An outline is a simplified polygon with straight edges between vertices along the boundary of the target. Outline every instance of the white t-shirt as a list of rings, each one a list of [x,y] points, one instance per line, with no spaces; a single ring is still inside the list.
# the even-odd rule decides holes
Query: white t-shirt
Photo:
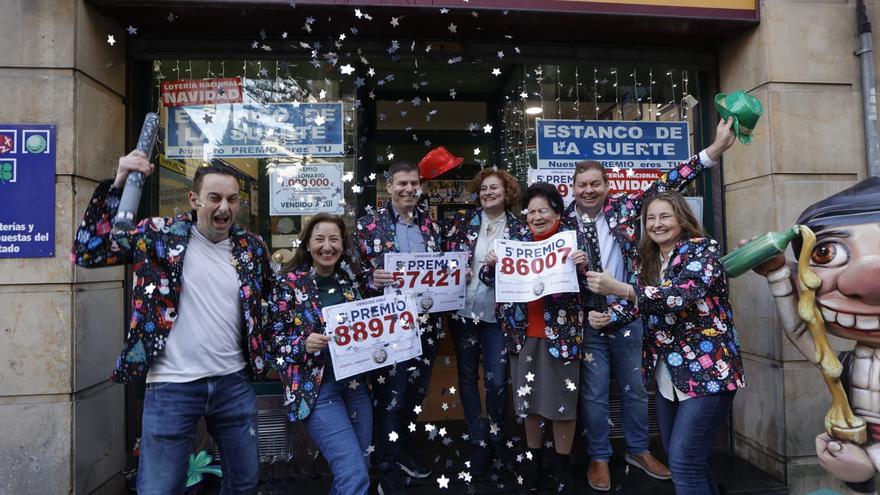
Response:
[[[182,287],[177,316],[165,344],[165,349],[148,372],[146,383],[159,382],[188,382],[207,377],[228,375],[244,368],[246,364],[244,350],[243,322],[239,292],[241,284],[236,270],[232,263],[232,245],[229,238],[215,244],[206,238],[193,225],[184,260],[182,274]]]

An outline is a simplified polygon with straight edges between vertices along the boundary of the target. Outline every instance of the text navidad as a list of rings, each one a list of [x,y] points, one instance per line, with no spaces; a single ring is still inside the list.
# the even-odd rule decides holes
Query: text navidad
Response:
[[[497,302],[529,302],[551,294],[579,291],[578,278],[575,265],[570,255],[577,250],[577,237],[575,231],[564,231],[545,240],[528,242],[499,239],[495,241],[495,251],[498,258],[495,268],[496,279],[495,284]]]

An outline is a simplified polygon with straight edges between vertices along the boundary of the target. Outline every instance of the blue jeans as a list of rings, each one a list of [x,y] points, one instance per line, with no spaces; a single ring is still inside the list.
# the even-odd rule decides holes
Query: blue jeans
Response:
[[[417,416],[414,410],[416,406],[421,406],[430,386],[432,370],[439,343],[435,336],[431,342],[422,334],[422,355],[375,372],[371,379],[374,401],[376,464],[379,471],[385,474],[397,468],[396,464],[399,458],[401,447],[409,433],[408,424],[415,421]],[[389,435],[395,431],[399,437],[396,441],[391,441]]]
[[[321,385],[315,404],[305,423],[310,436],[327,460],[333,474],[333,482],[329,490],[329,495],[367,495],[370,483],[368,470],[369,457],[366,453],[371,441],[372,425],[372,402],[366,381],[362,376]],[[351,384],[356,384],[355,388],[351,388]]]
[[[637,455],[647,452],[649,441],[648,412],[648,395],[643,382],[642,371],[642,343],[643,327],[640,319],[614,332],[603,333],[585,324],[584,337],[584,351],[593,358],[581,360],[580,397],[581,416],[586,434],[588,454],[592,461],[608,461],[613,454],[610,441],[609,402],[610,372],[613,368],[623,399],[623,425],[628,454]]]
[[[205,417],[208,430],[219,448],[223,475],[221,479],[221,495],[255,493],[259,478],[257,404],[248,371],[244,369],[228,375],[206,378],[184,383],[158,382],[147,384],[142,421],[141,451],[137,479],[139,495],[180,494],[184,492],[191,450],[199,418]]]
[[[504,336],[497,323],[481,322],[474,324],[473,320],[463,318],[449,320],[456,351],[458,380],[461,399],[471,441],[475,443],[487,440],[487,424],[481,417],[481,401],[477,384],[481,353],[483,358],[484,382],[486,397],[486,407],[489,424],[494,423],[499,429],[490,439],[497,442],[503,436],[500,430],[504,419],[504,409],[507,398],[507,358],[504,352]]]
[[[673,481],[677,495],[718,495],[719,491],[708,464],[708,458],[711,452],[714,439],[719,427],[726,419],[736,392],[726,392],[713,395],[692,398],[682,401],[670,401],[657,394],[657,412],[663,443],[668,453],[668,459]]]

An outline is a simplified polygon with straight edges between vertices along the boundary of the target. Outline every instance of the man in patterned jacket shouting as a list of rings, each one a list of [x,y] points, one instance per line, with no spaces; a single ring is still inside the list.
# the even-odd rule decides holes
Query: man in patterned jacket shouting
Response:
[[[264,371],[264,355],[261,302],[270,293],[272,276],[265,242],[234,222],[240,207],[239,186],[236,177],[220,163],[197,169],[188,201],[194,210],[174,218],[146,218],[131,231],[112,231],[111,220],[115,217],[128,173],[135,171],[148,175],[155,169],[143,153],[135,151],[120,159],[115,180],[99,183],[73,243],[72,260],[81,267],[99,267],[131,263],[133,276],[131,314],[125,344],[112,377],[114,381],[124,383],[146,380],[137,488],[140,494],[182,493],[186,480],[188,459],[199,419],[205,417],[208,430],[219,447],[222,463],[222,494],[243,494],[255,492],[259,476],[256,398],[250,380]]]

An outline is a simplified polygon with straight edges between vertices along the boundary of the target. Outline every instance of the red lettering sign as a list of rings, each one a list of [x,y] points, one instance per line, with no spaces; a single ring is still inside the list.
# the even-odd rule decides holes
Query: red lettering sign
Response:
[[[232,103],[242,103],[242,86],[240,77],[225,78],[165,81],[161,82],[161,94],[162,104],[167,107]]]

